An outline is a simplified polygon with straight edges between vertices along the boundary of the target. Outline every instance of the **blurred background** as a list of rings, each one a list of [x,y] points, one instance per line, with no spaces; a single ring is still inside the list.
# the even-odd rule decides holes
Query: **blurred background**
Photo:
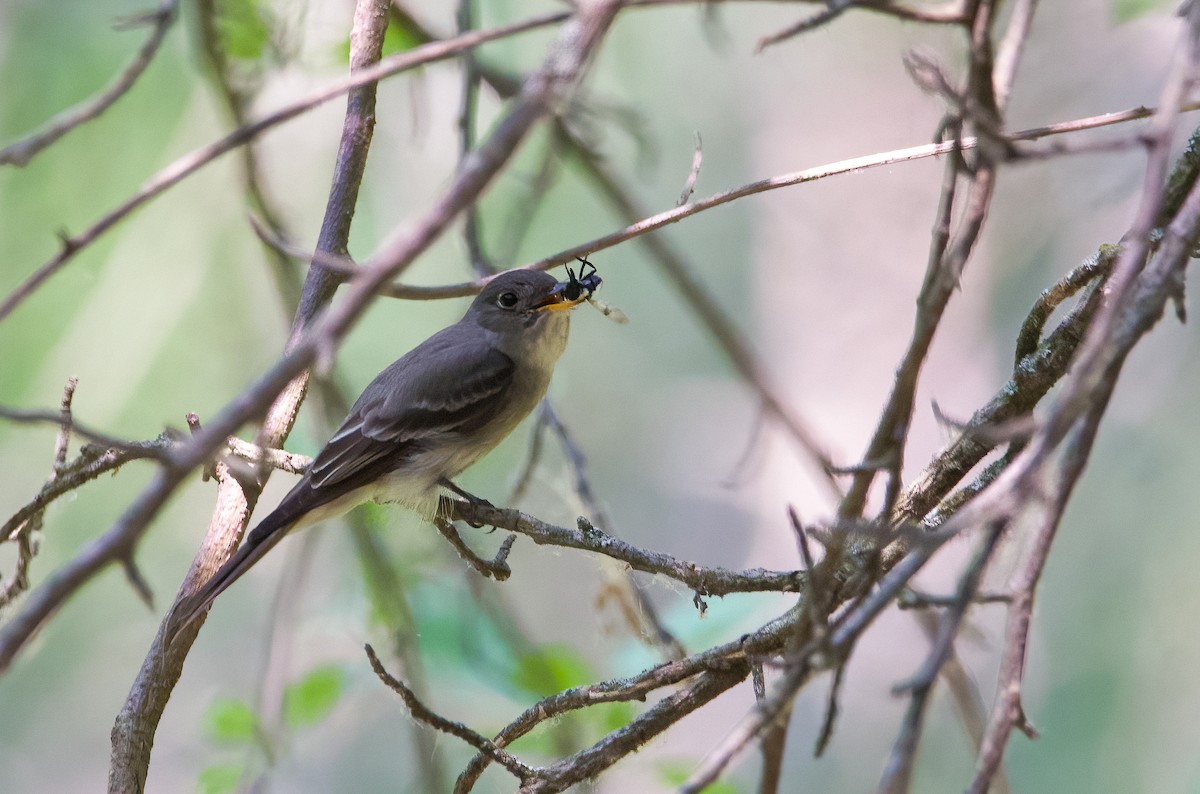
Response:
[[[1129,362],[1040,587],[1024,704],[1041,740],[1014,735],[1006,757],[1016,791],[1200,790],[1200,639],[1187,627],[1200,602],[1195,576],[1200,368],[1194,328],[1167,319],[1141,344]],[[574,122],[652,213],[675,206],[700,133],[704,141],[697,197],[790,171],[930,141],[943,109],[905,74],[901,54],[918,48],[959,69],[960,48],[951,33],[853,11],[830,26],[754,55],[756,41],[813,12],[808,4],[732,3],[627,11],[614,26],[580,94],[589,109]],[[291,317],[247,218],[237,157],[225,157],[161,197],[90,247],[0,326],[0,404],[54,409],[68,376],[78,376],[75,417],[116,436],[139,440],[214,414],[278,357]],[[471,754],[444,735],[419,751],[414,720],[370,672],[361,645],[374,641],[391,670],[400,672],[348,534],[335,522],[291,539],[216,603],[156,736],[149,791],[231,791],[265,774],[271,792],[427,791],[421,769],[456,775]],[[707,565],[798,567],[786,506],[816,520],[832,511],[809,466],[775,427],[756,435],[757,401],[636,240],[592,256],[605,281],[602,297],[632,319],[620,326],[583,306],[550,394],[589,462],[591,480],[622,539]],[[941,178],[941,164],[927,159],[753,196],[667,228],[663,233],[759,351],[776,386],[842,464],[862,455],[910,330]],[[591,680],[632,675],[658,661],[604,597],[613,572],[594,556],[516,542],[509,582],[481,581],[429,527],[398,510],[370,509],[365,517],[401,582],[411,616],[409,639],[431,707],[488,735],[543,695]],[[158,607],[147,611],[116,568],[108,570],[70,601],[0,682],[0,791],[95,792],[106,778],[111,725],[207,524],[215,490],[196,475],[159,516],[137,552]],[[929,406],[966,418],[1007,379],[1017,327],[1039,292],[1130,225],[1144,160],[1137,149],[1004,168],[988,226],[940,331],[922,380],[907,461],[910,478],[949,437]],[[0,169],[0,294],[7,294],[56,249],[59,230],[81,231],[170,161],[223,135],[229,122],[201,63],[190,2],[140,83],[99,121],[82,127],[23,169]],[[1040,5],[1008,114],[1012,130],[1156,103],[1178,31],[1168,2],[1065,0]],[[108,83],[140,46],[145,33],[114,31],[114,20],[147,10],[145,0],[0,0],[0,142],[7,143]],[[889,690],[917,669],[928,647],[911,614],[889,611],[865,637],[848,667],[836,735],[822,759],[812,757],[828,684],[821,678],[796,701],[785,772],[799,791],[873,790],[906,704]],[[457,163],[461,72],[448,62],[390,79],[380,86],[376,132],[350,250],[361,259],[440,195]],[[349,0],[228,2],[231,34],[249,36],[242,73],[262,114],[343,74],[353,5]],[[501,267],[531,262],[623,226],[571,163],[555,168],[546,200],[529,209],[549,135],[536,133],[481,205],[483,241]],[[337,100],[269,133],[256,143],[264,189],[301,246],[314,244],[325,202],[345,104]],[[754,701],[748,685],[733,690],[600,779],[599,792],[672,790]],[[383,367],[464,310],[462,299],[424,303],[378,300],[341,348],[334,377],[353,396]],[[149,479],[151,464],[132,464],[52,505],[32,571],[33,587],[107,528]],[[681,586],[653,580],[648,589],[668,625],[691,651],[734,638],[787,609],[789,600],[769,595],[711,599],[702,619]],[[949,793],[963,789],[975,757],[942,688],[934,697],[913,790]],[[7,517],[36,493],[51,470],[55,429],[0,423],[0,513]],[[592,741],[636,711],[620,706],[561,718],[514,748],[536,764]],[[558,446],[549,442],[522,509],[566,525],[582,510]],[[987,703],[992,699],[1004,608],[976,608],[957,647]],[[503,503],[528,452],[529,425],[463,478],[465,488]],[[454,231],[405,274],[409,283],[452,283],[471,276],[462,231]],[[483,63],[522,72],[541,63],[553,28],[483,47]],[[481,28],[560,8],[556,3],[492,0],[479,12]],[[917,583],[939,593],[950,587],[970,544],[948,547]],[[308,404],[287,448],[312,455],[329,429]],[[454,4],[428,0],[405,5],[439,35],[454,31]],[[285,633],[268,652],[281,576],[298,580]],[[759,760],[748,754],[717,791],[754,791]],[[492,769],[477,791],[511,791],[511,777]],[[269,508],[293,480],[276,473],[263,499]],[[469,530],[467,540],[485,554],[500,537]],[[503,106],[484,91],[483,130]],[[12,549],[0,547],[0,571],[11,572]]]

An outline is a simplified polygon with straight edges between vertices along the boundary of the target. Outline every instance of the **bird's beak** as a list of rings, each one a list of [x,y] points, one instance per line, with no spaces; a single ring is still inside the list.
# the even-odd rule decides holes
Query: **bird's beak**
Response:
[[[571,282],[560,282],[555,287],[543,300],[533,306],[534,310],[552,312],[569,310],[586,300],[590,296],[590,292],[584,290],[574,299],[568,297],[566,290]]]

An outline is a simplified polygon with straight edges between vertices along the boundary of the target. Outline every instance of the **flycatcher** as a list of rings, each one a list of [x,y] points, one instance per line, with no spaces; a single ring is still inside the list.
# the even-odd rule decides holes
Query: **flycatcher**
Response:
[[[336,516],[367,500],[402,504],[430,518],[436,514],[441,487],[469,497],[450,480],[497,446],[532,410],[546,393],[554,366],[568,344],[569,310],[590,297],[600,279],[593,274],[582,283],[574,278],[562,284],[545,272],[522,269],[501,273],[486,285],[459,322],[438,332],[381,372],[363,391],[343,423],[281,503],[249,533],[244,543],[199,591],[178,604],[170,620],[169,637],[206,610],[216,598],[292,530]]]

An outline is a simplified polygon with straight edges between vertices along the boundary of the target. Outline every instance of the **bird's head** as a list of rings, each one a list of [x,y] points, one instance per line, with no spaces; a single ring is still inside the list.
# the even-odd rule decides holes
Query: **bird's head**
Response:
[[[581,289],[581,283],[575,279],[562,283],[546,272],[526,269],[517,269],[501,273],[488,282],[469,308],[468,316],[473,314],[482,326],[497,331],[539,325],[541,319],[548,316],[560,316],[589,298],[594,287],[590,282]],[[600,282],[595,276],[595,284]]]

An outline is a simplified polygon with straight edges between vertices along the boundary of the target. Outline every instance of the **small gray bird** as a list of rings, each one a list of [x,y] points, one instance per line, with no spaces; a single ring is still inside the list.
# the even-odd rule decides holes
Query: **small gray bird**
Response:
[[[471,499],[450,480],[493,449],[529,414],[546,393],[553,369],[568,343],[569,310],[590,297],[599,282],[598,276],[582,283],[573,276],[562,284],[545,272],[521,269],[501,273],[486,285],[459,322],[433,335],[380,373],[365,389],[343,423],[281,503],[252,530],[234,556],[197,592],[180,602],[169,619],[168,638],[193,620],[291,530],[339,515],[369,499],[405,505],[432,519],[443,487]]]

